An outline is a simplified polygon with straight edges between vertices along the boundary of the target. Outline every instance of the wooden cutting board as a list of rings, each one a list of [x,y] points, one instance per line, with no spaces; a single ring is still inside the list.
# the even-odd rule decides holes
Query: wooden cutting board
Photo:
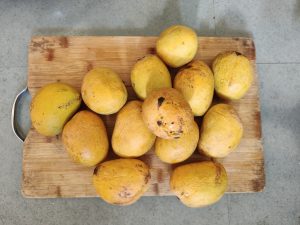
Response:
[[[154,54],[156,37],[91,37],[76,36],[72,37],[33,37],[29,46],[28,69],[28,87],[31,95],[34,96],[37,90],[45,84],[53,82],[65,82],[80,90],[81,82],[84,75],[91,69],[98,66],[110,67],[119,73],[127,87],[130,99],[136,98],[130,83],[130,71],[136,60],[149,53]],[[92,183],[93,168],[86,168],[72,162],[63,148],[59,136],[51,138],[40,135],[33,129],[31,129],[24,143],[23,156],[23,169],[22,192],[25,197],[41,198],[64,197],[91,197],[96,196]],[[239,101],[230,102],[238,112],[244,125],[245,130],[243,138],[237,150],[224,159],[219,160],[226,168],[229,178],[228,192],[261,192],[265,185],[264,166],[264,159],[261,138],[261,127],[259,98],[257,76],[251,88],[245,97]],[[196,57],[210,64],[217,54],[224,51],[237,51],[247,56],[252,62],[255,70],[255,47],[252,39],[246,38],[199,37],[199,49]],[[140,158],[150,165],[152,178],[150,188],[145,195],[151,196],[160,195],[158,196],[172,195],[169,190],[169,177],[173,167],[160,161],[152,150]],[[106,124],[110,136],[114,125],[115,115],[102,117]],[[197,152],[187,161],[198,161],[206,159]],[[115,158],[111,150],[109,158]],[[174,76],[176,70],[171,70]],[[201,122],[198,117],[197,122]]]

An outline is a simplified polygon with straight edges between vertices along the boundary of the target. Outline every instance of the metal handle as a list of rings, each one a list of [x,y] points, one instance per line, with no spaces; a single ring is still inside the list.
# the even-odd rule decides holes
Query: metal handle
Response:
[[[24,142],[25,138],[26,138],[26,134],[22,131],[19,125],[18,121],[16,117],[16,111],[17,106],[19,103],[22,96],[28,91],[28,86],[21,91],[21,92],[16,95],[18,96],[16,96],[12,106],[11,119],[11,123],[14,134],[17,136],[20,141]]]

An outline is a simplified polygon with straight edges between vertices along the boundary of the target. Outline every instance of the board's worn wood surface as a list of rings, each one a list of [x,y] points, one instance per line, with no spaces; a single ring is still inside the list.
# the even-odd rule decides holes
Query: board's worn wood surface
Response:
[[[79,90],[83,76],[91,69],[98,66],[110,67],[120,74],[128,89],[130,99],[136,98],[130,85],[130,71],[136,60],[150,53],[155,53],[155,45],[156,37],[33,37],[29,47],[28,85],[31,95],[34,95],[39,88],[50,82],[64,82],[74,86]],[[52,197],[88,197],[97,196],[93,188],[91,177],[93,173],[93,168],[86,168],[72,162],[63,148],[59,136],[51,138],[40,135],[33,129],[31,129],[24,143],[23,156],[23,172],[22,191],[25,197],[47,198]],[[224,159],[220,160],[226,168],[229,179],[229,185],[228,192],[257,192],[262,190],[264,186],[264,161],[261,136],[260,110],[257,77],[250,90],[244,98],[236,102],[230,102],[238,112],[244,125],[245,131],[242,141],[237,150]],[[255,68],[255,48],[252,39],[242,38],[199,37],[199,48],[196,58],[201,59],[210,64],[215,56],[219,53],[228,50],[238,51],[250,58]],[[162,163],[151,151],[141,158],[151,166],[151,186],[146,195],[172,195],[169,191],[169,177],[173,166]],[[109,134],[113,131],[115,115],[111,116],[102,116],[106,124]],[[204,158],[196,151],[189,161],[198,161]],[[112,153],[110,157],[114,157]]]

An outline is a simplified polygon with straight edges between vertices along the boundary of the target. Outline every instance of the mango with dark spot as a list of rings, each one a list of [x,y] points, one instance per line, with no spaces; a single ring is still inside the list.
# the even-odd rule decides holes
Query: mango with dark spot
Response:
[[[180,138],[183,134],[187,134],[192,128],[194,120],[193,114],[191,108],[184,98],[180,92],[175,89],[171,88],[163,88],[154,91],[146,98],[142,106],[142,113],[143,119],[149,129],[157,136],[164,139],[173,139]]]
[[[170,188],[173,193],[179,198],[182,203],[189,207],[202,207],[210,205],[215,203],[222,198],[226,190],[228,185],[228,181],[227,174],[225,169],[221,164],[217,162],[207,161],[192,163],[177,167],[173,172],[170,179]]]
[[[41,134],[48,136],[54,136],[60,134],[65,124],[68,120],[77,110],[80,106],[81,102],[81,97],[79,92],[74,88],[66,84],[62,83],[51,83],[41,88],[33,98],[31,103],[30,110],[30,114],[33,127]]]
[[[132,204],[138,200],[148,189],[151,177],[149,167],[145,163],[140,160],[134,159],[117,159],[115,160],[107,161],[99,165],[95,171],[93,177],[93,184],[95,188],[97,193],[102,199],[108,203],[116,205],[128,205]]]
[[[164,97],[160,97],[159,99],[158,97],[158,104],[157,102],[158,108],[158,110],[160,106],[161,106],[165,99]]]

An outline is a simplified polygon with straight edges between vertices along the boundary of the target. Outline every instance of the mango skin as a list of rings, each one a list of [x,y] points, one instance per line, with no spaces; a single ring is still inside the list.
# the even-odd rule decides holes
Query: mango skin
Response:
[[[135,202],[148,190],[151,177],[149,167],[145,163],[140,160],[134,159],[117,159],[102,163],[95,169],[93,177],[93,184],[95,188],[98,195],[105,201],[110,204],[123,206],[132,204]]]
[[[228,181],[227,174],[225,169],[220,163],[208,161],[192,163],[177,167],[173,172],[170,179],[170,188],[173,193],[177,196],[184,205],[195,208],[207,206],[213,204],[222,198],[226,190],[228,185]]]
[[[175,89],[171,88],[163,88],[154,91],[146,98],[142,106],[142,113],[143,119],[148,128],[157,136],[161,138],[168,139],[173,139],[180,138],[184,134],[190,132],[194,121],[193,113],[189,105],[185,100],[181,93]]]
[[[172,87],[171,77],[169,72],[167,68],[163,62],[155,55],[148,55],[137,61],[137,62],[134,66],[131,72],[131,83],[133,88],[135,92],[139,98],[144,100],[153,90],[166,87]]]
[[[189,133],[187,133],[183,135],[178,139],[167,139],[157,138],[155,144],[155,152],[158,158],[162,161],[166,163],[172,164],[181,162],[189,158],[193,153],[197,147],[198,142],[199,138],[199,130],[198,126],[196,122],[193,122],[193,124],[192,128]]]
[[[105,126],[101,118],[96,114],[89,111],[85,110],[79,112],[73,116],[71,120],[66,124],[63,130],[62,136],[62,140],[64,147],[68,153],[72,160],[85,166],[94,166],[105,158],[108,152],[109,146],[107,134]]]
[[[215,59],[212,66],[215,82],[215,90],[219,97],[230,100],[237,100],[242,98],[246,94],[250,87],[253,81],[254,77],[254,72],[251,63],[248,58],[236,52],[225,52],[218,55]]]
[[[208,112],[205,115],[202,124],[200,138],[198,145],[199,152],[211,157],[221,158],[225,157],[230,153],[236,149],[240,142],[243,135],[243,126],[241,121],[233,107],[227,104],[217,104],[210,108]]]
[[[156,138],[150,131],[147,127],[142,118],[142,101],[129,101],[118,113],[113,132],[112,137],[112,148],[116,154],[122,157],[137,157],[141,156],[150,150],[154,143]]]
[[[118,74],[109,68],[100,67],[90,70],[84,77],[81,89],[82,96],[83,100],[88,107],[95,112],[99,114],[107,115],[115,113],[119,111],[126,102],[128,94],[125,86]]]
[[[181,92],[186,100],[190,105],[195,116],[203,116],[210,106],[211,105],[214,93],[214,77],[212,72],[208,65],[202,61],[196,60],[187,65],[187,66],[178,72],[174,80],[174,88]]]
[[[198,40],[196,32],[192,29],[188,27],[180,25],[175,25],[168,28],[161,33],[157,41],[156,46],[156,51],[160,58],[168,65],[173,68],[177,68],[186,64],[192,60],[195,56],[197,52],[198,46]]]
[[[45,85],[41,88],[33,98],[30,107],[30,113],[31,121],[33,126],[37,131],[39,133],[46,136],[54,136],[60,134],[65,124],[68,120],[77,110],[80,106],[81,102],[81,97],[79,92],[74,88],[67,84],[61,83],[53,83]]]

